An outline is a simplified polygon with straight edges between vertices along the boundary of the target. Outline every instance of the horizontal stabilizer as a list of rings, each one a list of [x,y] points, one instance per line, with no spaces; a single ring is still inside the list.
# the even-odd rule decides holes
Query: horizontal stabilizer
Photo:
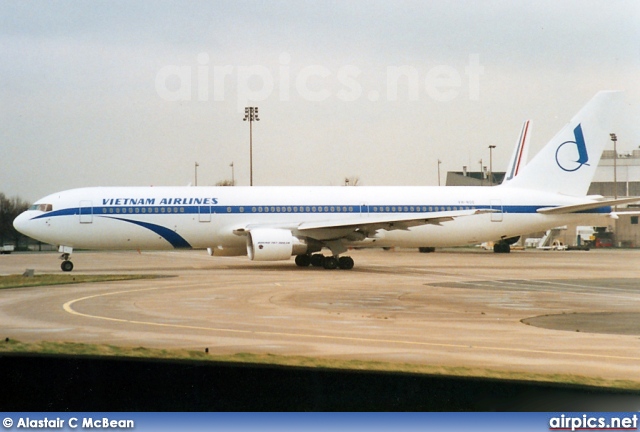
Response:
[[[613,219],[619,219],[619,216],[640,216],[640,211],[628,211],[614,212],[616,211],[609,213],[609,217]]]
[[[537,210],[538,213],[547,214],[562,214],[573,213],[621,204],[625,204],[640,201],[640,198],[635,197],[633,198],[628,198],[613,200],[608,200],[563,206],[542,208]]]

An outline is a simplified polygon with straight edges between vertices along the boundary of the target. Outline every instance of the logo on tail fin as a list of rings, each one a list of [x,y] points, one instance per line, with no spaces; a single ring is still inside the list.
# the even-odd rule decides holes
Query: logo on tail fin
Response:
[[[572,172],[576,171],[585,165],[589,166],[588,162],[589,158],[586,145],[580,123],[574,130],[575,141],[566,141],[559,145],[556,151],[556,161],[558,166],[563,170],[567,172]]]

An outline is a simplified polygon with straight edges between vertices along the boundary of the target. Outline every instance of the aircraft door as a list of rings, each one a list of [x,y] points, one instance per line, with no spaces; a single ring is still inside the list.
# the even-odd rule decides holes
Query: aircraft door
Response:
[[[361,202],[360,205],[360,216],[363,217],[368,217],[369,215],[369,208],[368,203],[364,202]]]
[[[92,201],[88,200],[80,201],[79,210],[79,222],[82,224],[88,224],[92,223],[93,219],[93,210]]]
[[[211,222],[211,215],[212,209],[211,211],[211,206],[199,206],[199,222]]]
[[[501,201],[502,200],[500,200],[494,199],[490,200],[490,209],[496,211],[491,213],[491,221],[494,222],[502,222],[503,220],[503,207]]]

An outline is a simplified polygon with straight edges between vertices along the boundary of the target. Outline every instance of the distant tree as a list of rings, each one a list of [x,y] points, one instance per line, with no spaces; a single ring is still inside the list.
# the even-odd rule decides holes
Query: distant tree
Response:
[[[7,198],[4,193],[0,193],[0,245],[7,243],[17,246],[19,245],[20,240],[26,237],[16,231],[13,225],[13,220],[21,213],[29,208],[30,204],[18,197]]]
[[[355,176],[351,176],[353,177],[345,177],[345,186],[358,186],[360,182],[360,181],[359,177]]]
[[[223,180],[216,183],[216,186],[235,186],[235,183],[231,180]]]

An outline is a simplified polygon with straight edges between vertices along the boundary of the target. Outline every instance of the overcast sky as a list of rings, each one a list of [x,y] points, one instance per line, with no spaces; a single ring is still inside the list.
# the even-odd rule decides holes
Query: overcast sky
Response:
[[[194,164],[198,161],[198,185],[210,185],[231,177],[233,161],[237,185],[249,185],[249,124],[243,121],[245,106],[258,106],[260,121],[253,124],[254,185],[341,185],[346,177],[359,177],[362,185],[437,185],[437,159],[442,161],[442,181],[447,170],[478,169],[480,159],[488,166],[490,144],[497,146],[493,154],[493,170],[503,172],[524,120],[533,120],[531,157],[599,90],[625,90],[630,118],[617,132],[620,152],[640,147],[640,5],[639,1],[234,1],[0,1],[0,192],[32,201],[55,191],[84,186],[150,185],[186,185],[194,182]]]

